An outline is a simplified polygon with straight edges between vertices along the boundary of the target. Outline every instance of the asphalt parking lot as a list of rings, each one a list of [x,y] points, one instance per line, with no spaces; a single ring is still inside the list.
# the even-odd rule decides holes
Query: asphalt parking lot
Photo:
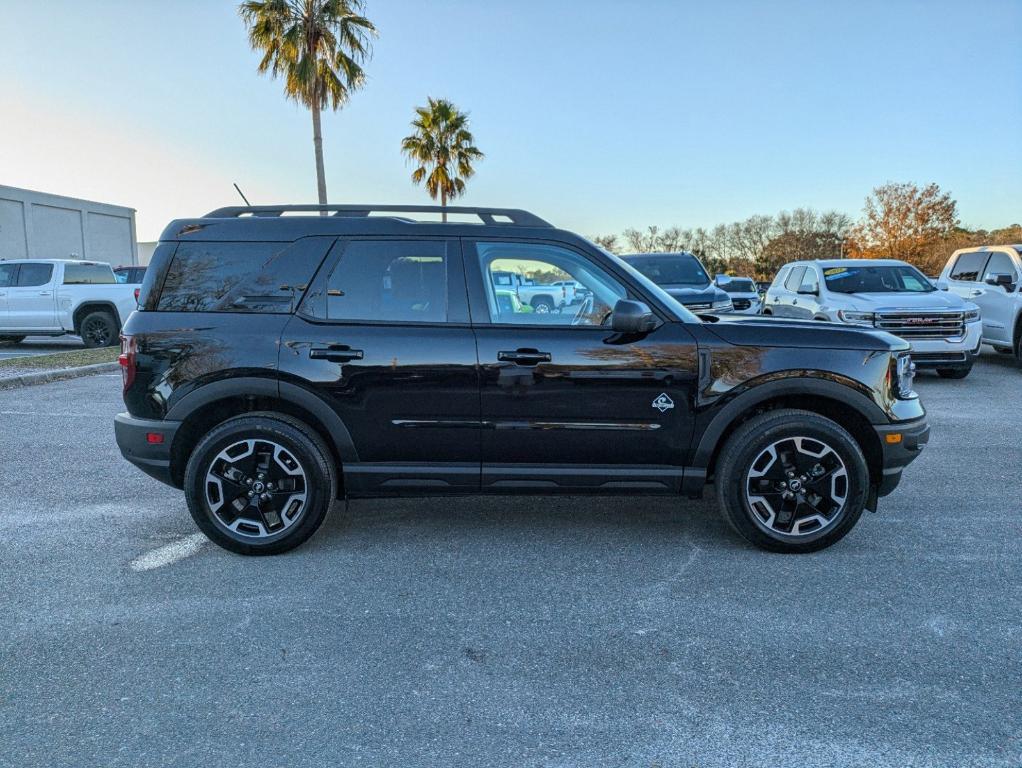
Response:
[[[710,499],[481,498],[355,502],[347,518],[340,507],[310,544],[284,557],[249,559],[229,554],[197,537],[181,494],[152,481],[119,458],[111,418],[121,408],[119,377],[102,375],[0,393],[0,462],[3,599],[0,603],[0,766],[663,766],[1005,766],[1022,765],[1022,449],[1017,418],[1022,371],[989,352],[964,382],[922,375],[917,383],[934,427],[931,445],[907,473],[902,486],[835,548],[808,556],[769,555],[742,544],[725,529]]]
[[[16,345],[0,346],[0,360],[49,354],[66,351],[84,349],[84,345],[81,339],[75,336],[49,337],[36,336],[27,338],[22,342]]]

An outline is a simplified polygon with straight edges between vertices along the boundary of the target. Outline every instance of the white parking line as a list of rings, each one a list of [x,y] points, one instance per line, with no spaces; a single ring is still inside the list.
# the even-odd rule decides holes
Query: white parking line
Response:
[[[148,552],[133,560],[130,564],[131,568],[138,573],[166,566],[198,553],[208,539],[203,533],[196,533],[184,537],[176,541]]]

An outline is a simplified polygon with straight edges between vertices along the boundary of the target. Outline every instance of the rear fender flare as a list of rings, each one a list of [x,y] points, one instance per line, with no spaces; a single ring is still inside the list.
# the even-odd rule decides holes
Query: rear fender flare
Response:
[[[325,429],[343,464],[358,462],[358,455],[349,431],[339,415],[318,395],[298,385],[269,378],[257,377],[236,377],[211,382],[187,394],[170,408],[166,416],[166,420],[183,421],[197,410],[216,401],[237,397],[254,396],[283,400],[297,406],[313,415]]]

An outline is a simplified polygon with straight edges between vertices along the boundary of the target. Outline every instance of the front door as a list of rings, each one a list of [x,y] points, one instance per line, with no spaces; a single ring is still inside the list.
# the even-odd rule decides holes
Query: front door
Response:
[[[1020,286],[1019,270],[1008,253],[1001,251],[992,251],[986,265],[982,279],[977,289],[982,292],[970,299],[980,307],[983,327],[983,338],[1009,343],[1013,342],[1015,303],[1010,294],[1018,290]],[[1012,286],[992,285],[986,281],[999,274],[1008,274],[1012,280]]]
[[[52,280],[54,266],[47,263],[30,263],[22,262],[14,285],[6,289],[9,321],[11,326],[26,329],[52,330],[58,326],[56,315],[56,298]]]
[[[349,239],[336,242],[300,307],[283,334],[280,357],[281,382],[311,382],[345,424],[354,453],[344,465],[345,489],[355,494],[473,491],[479,488],[479,403],[475,340],[470,326],[459,241],[443,239]]]
[[[481,372],[482,490],[678,490],[692,431],[692,401],[698,370],[697,347],[690,333],[678,322],[665,322],[648,334],[626,336],[610,330],[610,313],[618,298],[641,298],[631,293],[620,275],[585,252],[556,243],[478,240],[465,242],[465,259]],[[508,292],[499,278],[509,272],[523,277],[523,283],[542,286],[569,279],[578,282],[582,301],[540,313]]]

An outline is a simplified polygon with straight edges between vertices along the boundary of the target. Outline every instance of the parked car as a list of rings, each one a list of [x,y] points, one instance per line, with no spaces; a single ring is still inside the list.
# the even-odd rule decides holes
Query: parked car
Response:
[[[118,332],[136,306],[136,291],[133,285],[119,285],[109,264],[74,260],[32,260],[0,261],[0,343],[12,344],[21,342],[26,336],[57,336],[72,334],[80,336],[87,348],[115,345],[118,340]]]
[[[714,285],[702,264],[695,255],[685,252],[676,253],[632,254],[622,256],[628,263],[667,292],[692,312],[699,313],[705,312],[710,313],[731,312],[733,308],[732,300],[726,292]]]
[[[146,269],[146,266],[119,266],[113,269],[117,282],[124,284],[124,283],[136,285],[140,285],[143,281]]]
[[[717,287],[725,291],[733,303],[733,311],[746,314],[760,314],[762,307],[762,297],[754,281],[748,278],[730,276],[726,275],[717,275],[714,281]]]
[[[941,377],[959,379],[967,377],[979,353],[981,329],[979,308],[956,295],[936,290],[930,281],[915,267],[898,260],[861,260],[844,259],[794,262],[782,267],[767,293],[764,314],[798,319],[837,322],[883,330],[903,338],[911,344],[913,361],[919,368],[934,368]]]
[[[938,286],[978,305],[982,314],[982,340],[1002,354],[1014,354],[1022,364],[1022,261],[1022,244],[975,247],[959,249],[950,257],[938,281]]]
[[[538,284],[516,272],[502,269],[494,271],[491,277],[495,288],[510,288],[516,292],[521,302],[539,313],[548,313],[558,311],[572,304],[575,299],[575,289],[572,281],[562,281],[550,284]]]
[[[121,358],[126,411],[115,418],[116,438],[124,457],[152,476],[182,490],[198,527],[223,548],[247,554],[270,554],[294,548],[315,533],[336,498],[474,493],[628,493],[699,497],[707,481],[715,481],[723,516],[741,535],[764,549],[804,553],[834,544],[896,484],[929,438],[925,411],[913,390],[909,344],[891,335],[809,323],[782,324],[747,315],[696,316],[624,260],[523,210],[448,208],[453,213],[478,216],[481,224],[412,221],[409,214],[442,211],[435,206],[304,206],[225,207],[198,219],[172,221],[160,238],[142,288],[140,306],[124,326]],[[565,272],[592,293],[573,313],[502,313],[493,277],[507,263],[529,260]]]

